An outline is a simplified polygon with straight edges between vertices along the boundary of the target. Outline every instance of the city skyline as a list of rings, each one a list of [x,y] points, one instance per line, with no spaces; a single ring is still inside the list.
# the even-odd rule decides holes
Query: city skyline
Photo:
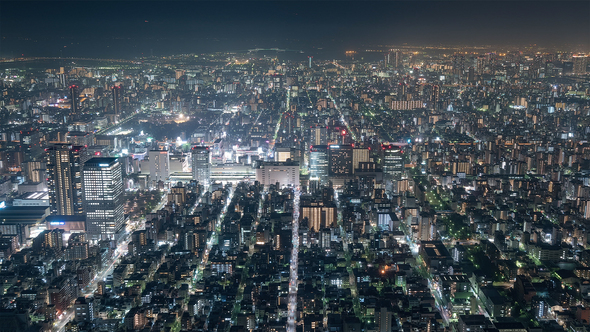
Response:
[[[588,48],[589,2],[388,1],[170,2],[148,1],[0,2],[0,331],[4,332],[517,332],[590,332],[590,52]]]

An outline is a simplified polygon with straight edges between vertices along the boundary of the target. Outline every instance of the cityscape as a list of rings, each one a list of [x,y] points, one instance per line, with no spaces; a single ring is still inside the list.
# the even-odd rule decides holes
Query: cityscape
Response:
[[[131,35],[110,51],[98,35],[94,46],[75,46],[93,44],[83,22],[112,22],[98,14],[117,2],[49,2],[0,3],[0,180],[0,331],[87,332],[161,331],[274,332],[547,332],[589,332],[590,328],[590,2],[579,1],[562,7],[556,2],[500,2],[508,6],[548,6],[522,18],[529,28],[517,23],[510,43],[494,40],[503,28],[473,27],[481,43],[460,35],[434,43],[419,38],[420,30],[408,34],[408,40],[389,39],[379,23],[389,14],[378,11],[433,5],[423,16],[434,19],[439,6],[459,7],[456,18],[472,11],[475,19],[498,14],[491,3],[404,1],[367,2],[373,8],[345,25],[333,16],[324,22],[345,32],[306,37],[308,22],[333,5],[343,18],[365,5],[355,1],[303,2],[171,2],[172,8],[228,10],[227,17],[214,11],[204,25],[220,21],[232,30],[236,20],[254,37],[222,37],[223,31],[198,36],[198,52],[185,32],[163,29],[187,14],[152,20],[162,2],[126,15],[140,24],[162,24],[156,29],[179,34],[143,47],[149,35]],[[560,18],[575,6],[587,19],[562,40],[546,32],[533,13],[551,13]],[[80,35],[67,35],[37,19],[71,3],[64,15],[82,8],[108,7],[72,18]],[[238,14],[264,13],[266,5],[269,13],[289,8],[285,18],[268,18],[269,30],[301,32],[299,37],[279,39],[252,28],[266,23],[265,18],[253,17],[250,23]],[[349,23],[374,34],[362,41],[345,30]],[[32,6],[30,18],[15,19],[17,10],[27,11]],[[152,2],[121,2],[123,10]],[[432,34],[455,31],[452,22]],[[516,14],[505,14],[497,22],[507,22]],[[570,31],[560,24],[555,34]]]

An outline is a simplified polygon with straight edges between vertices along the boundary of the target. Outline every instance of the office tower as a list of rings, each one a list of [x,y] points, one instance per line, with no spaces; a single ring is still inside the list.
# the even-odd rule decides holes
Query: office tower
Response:
[[[587,71],[588,60],[588,56],[584,54],[580,54],[578,55],[574,55],[572,59],[573,61],[573,74],[585,74]]]
[[[315,145],[310,148],[310,179],[318,180],[323,183],[328,182],[329,167],[328,150],[328,146],[324,145]]]
[[[395,51],[395,60],[394,58],[395,63],[394,64],[396,68],[398,68],[402,66],[403,55],[401,51]]]
[[[327,128],[324,126],[316,125],[315,127],[311,127],[310,132],[310,145],[327,145],[328,143],[328,135]]]
[[[369,150],[366,148],[354,148],[353,151],[353,167],[352,169],[355,174],[355,170],[359,168],[359,164],[362,162],[368,162],[370,161],[369,156]]]
[[[384,176],[388,179],[400,179],[403,172],[405,163],[404,160],[404,152],[403,150],[404,144],[390,144],[392,143],[382,145],[384,156],[383,170]]]
[[[329,176],[349,176],[353,174],[353,147],[350,145],[329,145]]]
[[[193,179],[203,186],[208,186],[210,183],[211,173],[210,152],[208,147],[196,146],[193,147],[191,155],[192,159],[192,171]]]
[[[150,179],[156,183],[160,181],[165,181],[169,178],[170,174],[170,170],[169,151],[165,150],[150,150],[149,153]]]
[[[117,239],[117,235],[123,227],[124,220],[123,201],[123,190],[121,165],[116,158],[92,158],[85,163],[83,170],[83,180],[84,188],[85,208],[87,216],[87,233],[94,239]]]
[[[71,105],[71,114],[77,114],[78,112],[78,93],[77,88],[79,88],[75,85],[72,85],[68,88],[70,89]]]
[[[46,149],[47,185],[50,199],[51,213],[54,215],[77,215],[84,214],[82,180],[82,174],[83,160],[86,153],[86,148],[82,146],[62,145],[55,145]]]
[[[463,55],[458,54],[454,54],[452,58],[452,63],[454,74],[460,76],[458,77],[462,77],[465,69],[465,56]]]
[[[120,86],[114,86],[110,89],[112,90],[113,106],[113,112],[116,120],[121,111],[121,102],[120,98],[121,88]]]
[[[437,85],[433,85],[432,88],[432,96],[431,100],[433,104],[433,109],[438,111],[439,107],[440,88],[438,85]]]
[[[309,62],[309,68],[313,67],[312,66],[312,60],[313,56],[308,56]]]

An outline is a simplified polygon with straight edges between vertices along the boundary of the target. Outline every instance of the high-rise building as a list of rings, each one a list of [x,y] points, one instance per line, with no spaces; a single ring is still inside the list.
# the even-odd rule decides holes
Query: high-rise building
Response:
[[[50,198],[51,213],[55,215],[77,215],[84,214],[82,180],[82,169],[86,148],[82,146],[62,145],[55,145],[46,149],[47,184]]]
[[[349,176],[353,174],[353,147],[350,145],[329,145],[329,176]]]
[[[433,104],[433,108],[434,110],[438,110],[439,108],[440,88],[438,85],[433,85],[432,87],[432,91],[431,100]]]
[[[208,147],[198,146],[193,147],[191,155],[192,159],[192,171],[193,179],[197,181],[200,184],[206,186],[210,184],[211,173],[210,152]]]
[[[354,148],[353,151],[353,172],[354,174],[355,170],[359,168],[359,164],[362,162],[368,162],[370,161],[369,154],[369,149],[367,148]]]
[[[381,310],[376,310],[375,315],[375,321],[377,325],[377,331],[382,332],[388,332],[392,330],[393,312],[390,308],[384,306],[379,309]]]
[[[310,179],[316,179],[323,183],[328,181],[329,170],[328,147],[327,145],[313,145],[310,149]]]
[[[46,230],[37,236],[33,241],[33,249],[38,252],[42,250],[53,249],[59,251],[61,251],[63,247],[63,242],[64,230],[60,229],[55,229],[51,230]]]
[[[150,179],[154,182],[165,181],[169,178],[170,174],[170,170],[169,151],[165,150],[150,150],[149,153]]]
[[[71,114],[77,114],[78,112],[78,88],[76,85],[72,85],[68,88],[70,89],[71,107]]]
[[[403,147],[408,144],[393,143],[388,144],[383,144],[382,146],[384,155],[383,172],[384,176],[389,179],[400,179],[404,169],[404,152]]]
[[[588,56],[584,54],[577,54],[579,55],[574,55],[572,59],[573,61],[573,74],[585,74],[587,71],[588,60]]]
[[[89,256],[89,247],[88,242],[76,241],[70,243],[66,251],[66,259],[71,260],[83,260],[88,258]]]
[[[315,127],[311,127],[310,132],[310,145],[327,145],[328,143],[328,136],[327,127],[323,126],[316,125]]]
[[[120,114],[121,110],[121,97],[120,95],[121,91],[121,87],[116,85],[111,88],[112,92],[113,104],[113,111],[116,119]]]
[[[300,220],[306,219],[308,220],[309,230],[314,232],[318,232],[322,229],[327,228],[336,227],[337,217],[337,206],[332,202],[314,199],[302,199],[300,203]]]
[[[121,166],[120,162],[115,158],[92,158],[85,163],[83,173],[85,208],[87,216],[87,232],[89,236],[95,239],[116,239],[122,228],[124,221],[123,198],[123,188]]]
[[[401,67],[402,65],[403,58],[403,54],[401,51],[397,50],[395,52],[394,62],[394,66],[397,68]]]

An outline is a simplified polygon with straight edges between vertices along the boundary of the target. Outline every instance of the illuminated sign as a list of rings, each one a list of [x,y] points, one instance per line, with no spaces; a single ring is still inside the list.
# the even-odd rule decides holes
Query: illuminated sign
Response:
[[[65,225],[65,222],[63,221],[52,221],[54,222],[50,222],[50,225],[54,226],[59,225]]]
[[[0,203],[0,209],[2,209],[6,207],[6,203],[7,202],[3,201],[1,202]]]
[[[110,165],[108,164],[99,164],[99,167],[107,167]]]

